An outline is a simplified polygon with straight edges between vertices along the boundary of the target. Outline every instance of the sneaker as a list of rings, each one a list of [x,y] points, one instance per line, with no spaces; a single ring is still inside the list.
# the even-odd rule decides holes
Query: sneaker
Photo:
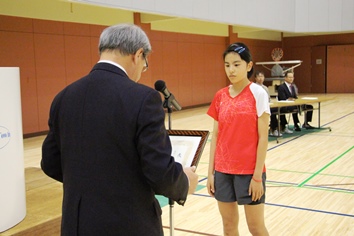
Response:
[[[282,132],[282,133],[291,134],[294,132],[290,130],[289,130],[287,126]]]
[[[280,137],[283,135],[279,132],[277,131],[279,130],[274,130],[273,134],[271,135],[276,137]]]

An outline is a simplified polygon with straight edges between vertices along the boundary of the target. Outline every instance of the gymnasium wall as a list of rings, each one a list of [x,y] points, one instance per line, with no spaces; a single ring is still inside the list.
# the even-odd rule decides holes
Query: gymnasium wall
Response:
[[[47,124],[50,104],[55,95],[64,87],[87,73],[98,58],[97,48],[98,36],[103,28],[99,26],[73,23],[69,23],[4,16],[0,16],[0,67],[20,67],[23,130],[24,134],[40,132],[48,129]]]
[[[23,131],[25,135],[37,134],[48,130],[47,121],[51,102],[55,95],[67,85],[87,74],[99,58],[97,49],[98,39],[101,32],[106,26],[35,19],[0,15],[0,67],[20,67],[22,106]],[[142,27],[149,37],[154,51],[149,57],[149,70],[143,74],[139,83],[152,87],[157,80],[164,80],[183,108],[202,105],[210,103],[216,91],[229,83],[225,75],[222,58],[222,54],[226,46],[230,43],[241,41],[248,45],[253,55],[253,62],[271,60],[270,51],[276,47],[283,47],[285,53],[284,60],[298,59],[304,61],[303,65],[297,71],[305,80],[310,78],[310,66],[307,58],[311,55],[308,51],[312,45],[321,44],[320,37],[301,37],[292,39],[284,38],[283,42],[251,39],[242,39],[230,29],[229,37],[200,35],[157,31],[151,30],[150,24],[140,24],[140,14],[134,13],[134,22]],[[300,82],[299,86],[300,92],[306,92],[306,84]],[[270,77],[270,72],[260,66],[255,66],[255,70],[262,70]],[[343,36],[347,41],[349,36]],[[316,38],[318,42],[313,41]]]
[[[34,134],[49,130],[47,124],[50,105],[55,95],[67,85],[87,74],[99,58],[97,48],[99,35],[105,26],[34,19],[0,15],[0,67],[20,67],[23,126],[24,135]],[[231,39],[224,37],[187,34],[152,31],[149,24],[140,24],[138,13],[135,21],[146,31],[151,41],[153,52],[149,57],[149,70],[143,74],[139,83],[152,87],[157,80],[164,80],[183,108],[210,103],[216,91],[228,84],[223,67],[222,54]],[[257,50],[267,52],[271,50],[267,42],[260,41],[254,45]],[[269,60],[269,55],[262,56],[259,52],[258,59]],[[237,36],[233,38],[237,41]]]
[[[327,49],[336,45],[347,48],[353,47],[354,43],[354,33],[349,33],[347,34],[319,35],[315,36],[291,37],[283,38],[282,45],[284,53],[283,60],[302,60],[303,62],[300,67],[295,69],[295,81],[301,93],[311,93],[311,68],[316,65],[311,64],[312,47],[319,46],[325,46]],[[354,93],[354,89],[352,85],[353,75],[349,73],[348,68],[353,68],[354,64],[354,59],[353,54],[342,54],[340,50],[327,53],[327,65],[325,78],[327,82],[326,87],[326,91],[329,93]],[[336,63],[345,59],[345,64],[347,69],[340,68],[336,69],[333,63],[338,64]],[[339,84],[346,84],[346,86],[342,86]]]
[[[354,93],[354,44],[349,45],[332,45],[327,47],[327,93]]]

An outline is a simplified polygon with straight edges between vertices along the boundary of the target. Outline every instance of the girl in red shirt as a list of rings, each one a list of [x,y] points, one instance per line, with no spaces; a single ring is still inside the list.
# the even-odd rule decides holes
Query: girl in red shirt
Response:
[[[238,235],[238,205],[244,205],[248,228],[252,235],[269,235],[265,226],[264,217],[265,188],[266,174],[265,161],[268,142],[268,129],[270,112],[268,96],[263,88],[248,81],[253,72],[253,64],[251,55],[247,46],[242,43],[234,43],[227,48],[223,55],[226,74],[230,80],[231,84],[217,92],[207,113],[214,119],[208,175],[207,188],[210,195],[216,198],[223,223],[224,235]]]

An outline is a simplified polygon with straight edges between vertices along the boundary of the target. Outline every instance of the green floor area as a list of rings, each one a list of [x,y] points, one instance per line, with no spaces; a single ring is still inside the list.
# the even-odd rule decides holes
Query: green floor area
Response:
[[[277,139],[278,138],[290,138],[294,137],[301,136],[308,134],[314,133],[327,130],[327,131],[331,131],[330,127],[324,127],[312,129],[309,129],[301,128],[301,131],[293,131],[293,129],[293,125],[289,125],[289,130],[290,130],[294,132],[291,134],[284,134],[280,137],[269,136],[268,140],[271,141],[273,141]]]
[[[163,207],[169,204],[169,202],[168,198],[165,197],[160,195],[157,195],[155,196],[157,200],[158,200],[161,207]],[[195,193],[196,192],[206,187],[205,185],[197,185],[196,189]]]
[[[293,133],[291,134],[283,134],[283,136],[279,138],[290,138],[294,137],[301,136],[308,134],[314,133],[322,131],[331,131],[330,127],[320,127],[322,128],[308,129],[309,130],[302,128],[302,130],[300,131],[293,131]],[[160,195],[156,195],[157,200],[158,200],[161,207],[167,206],[169,203],[169,202],[168,198],[165,197]],[[206,187],[205,185],[197,185],[196,192]],[[269,136],[269,141],[274,141],[278,138]],[[292,130],[293,130],[293,126],[291,125],[289,125],[289,129]]]

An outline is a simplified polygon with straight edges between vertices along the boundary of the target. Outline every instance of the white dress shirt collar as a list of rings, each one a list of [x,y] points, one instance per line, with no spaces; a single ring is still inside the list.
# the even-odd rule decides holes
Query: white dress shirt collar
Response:
[[[99,60],[98,63],[108,63],[113,65],[116,66],[122,70],[127,74],[126,70],[120,65],[112,61],[106,60]]]
[[[285,83],[287,86],[290,92],[292,93],[291,89],[290,85],[291,87],[291,84],[285,81]]]

